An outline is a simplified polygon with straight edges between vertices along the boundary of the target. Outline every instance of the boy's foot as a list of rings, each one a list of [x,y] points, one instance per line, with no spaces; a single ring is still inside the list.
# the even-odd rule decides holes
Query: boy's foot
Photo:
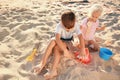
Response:
[[[42,63],[41,63],[37,65],[33,68],[33,70],[35,74],[39,74],[43,68],[42,65]]]
[[[53,78],[57,76],[57,70],[53,70],[55,71],[48,71],[44,76],[47,80]]]

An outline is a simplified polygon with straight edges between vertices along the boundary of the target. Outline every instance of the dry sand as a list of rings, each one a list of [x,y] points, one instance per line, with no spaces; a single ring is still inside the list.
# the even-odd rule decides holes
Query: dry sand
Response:
[[[62,59],[59,69],[59,75],[51,80],[120,80],[120,0],[88,0],[91,2],[89,3],[81,3],[81,1],[77,0],[43,0],[45,1],[37,0],[0,0],[0,80],[44,80],[43,73],[44,75],[45,69],[41,75],[35,75],[31,72],[31,68],[37,64],[38,64],[50,39],[54,34],[54,29],[56,25],[59,21],[61,12],[66,9],[72,9],[76,14],[78,22],[80,23],[83,18],[87,15],[87,10],[92,4],[97,3],[101,4],[102,5],[104,9],[104,13],[100,20],[101,23],[106,23],[107,26],[105,30],[101,32],[97,32],[96,34],[97,40],[99,43],[101,47],[105,47],[109,48],[113,51],[114,57],[108,61],[104,61],[99,57],[98,52],[94,53],[91,53],[92,57],[92,60],[90,64],[86,65],[78,63],[76,65],[73,61],[69,60],[66,60]],[[33,62],[28,62],[25,60],[27,56],[31,53],[36,43],[37,43],[40,42],[40,46],[39,50],[38,55]],[[48,68],[52,65],[50,64],[49,63]]]

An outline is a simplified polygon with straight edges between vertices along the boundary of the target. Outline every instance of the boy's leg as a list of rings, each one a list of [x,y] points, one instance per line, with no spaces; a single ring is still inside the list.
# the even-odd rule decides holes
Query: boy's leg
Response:
[[[55,40],[52,40],[48,46],[45,52],[45,54],[42,59],[42,65],[45,66],[49,56],[50,56],[51,53],[56,44]]]
[[[56,44],[55,40],[51,40],[51,41],[47,47],[46,52],[45,50],[45,54],[42,59],[39,65],[36,65],[38,66],[34,68],[34,72],[38,73],[36,74],[40,73],[40,72],[46,64],[49,56],[50,56],[51,53]]]
[[[54,71],[55,69],[56,71],[60,60],[62,51],[60,50],[58,46],[55,46],[54,51],[54,56],[55,56],[52,69]]]
[[[54,60],[52,68],[49,74],[44,76],[48,79],[55,77],[53,76],[57,76],[57,67],[58,67],[61,56],[62,51],[60,49],[58,46],[55,46],[54,49]]]

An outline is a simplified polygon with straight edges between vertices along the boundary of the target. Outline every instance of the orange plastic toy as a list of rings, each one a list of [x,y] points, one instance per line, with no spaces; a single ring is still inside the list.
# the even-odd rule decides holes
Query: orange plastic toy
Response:
[[[28,61],[33,61],[34,59],[35,54],[37,53],[37,49],[33,49],[32,53],[25,59]]]
[[[86,64],[90,63],[91,59],[91,56],[87,47],[86,49],[85,47],[86,55],[85,59],[84,60],[81,56],[81,58],[77,56],[79,56],[79,52],[75,52],[75,54],[74,52],[76,60],[82,63]]]
[[[35,57],[35,55],[36,55],[40,45],[40,41],[39,43],[36,43],[31,54],[28,56],[27,55],[26,61],[33,61]]]

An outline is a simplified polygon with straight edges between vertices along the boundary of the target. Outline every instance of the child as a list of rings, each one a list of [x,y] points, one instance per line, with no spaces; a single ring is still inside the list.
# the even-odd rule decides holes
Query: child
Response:
[[[67,41],[71,41],[73,38],[73,34],[76,33],[78,35],[79,39],[79,40],[81,44],[78,44],[78,46],[81,46],[81,54],[79,54],[83,57],[84,57],[85,49],[84,39],[83,38],[80,30],[79,27],[76,22],[75,14],[70,10],[69,10],[65,12],[64,12],[61,17],[61,21],[57,24],[55,34],[55,39],[51,41],[46,50],[45,55],[42,60],[40,64],[35,67],[34,71],[37,73],[39,73],[45,65],[49,56],[52,51],[53,50],[55,58],[53,64],[51,72],[45,77],[50,78],[51,78],[57,75],[57,67],[60,60],[61,53],[64,53],[64,56],[67,57],[72,58],[74,57],[68,49],[67,45],[66,44]]]
[[[85,44],[90,47],[92,47],[90,48],[96,51],[100,50],[99,49],[99,46],[98,45],[95,41],[94,36],[96,30],[104,30],[105,28],[105,26],[99,27],[99,20],[98,19],[102,13],[103,10],[101,6],[97,4],[96,4],[92,6],[89,11],[88,17],[83,20],[81,24],[80,28],[82,32],[83,38],[84,36]]]

